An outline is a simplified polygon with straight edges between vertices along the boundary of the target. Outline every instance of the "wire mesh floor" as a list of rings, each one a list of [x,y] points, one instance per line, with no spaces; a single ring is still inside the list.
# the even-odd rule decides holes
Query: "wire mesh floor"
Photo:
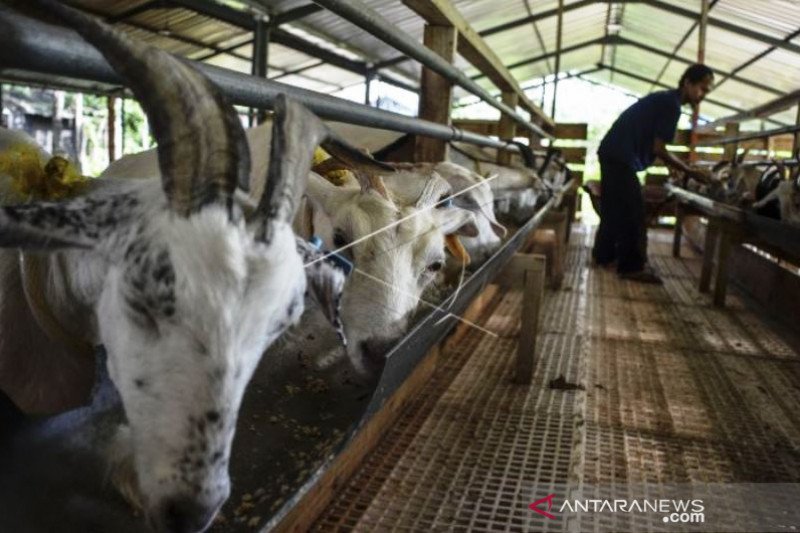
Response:
[[[734,290],[729,295],[727,309],[712,308],[709,296],[696,292],[700,260],[687,249],[682,260],[672,258],[670,233],[650,231],[651,261],[665,279],[663,288],[619,280],[613,272],[588,266],[592,229],[577,225],[569,249],[566,278],[561,290],[547,292],[537,351],[538,361],[532,386],[511,384],[521,301],[520,293],[500,293],[488,307],[481,325],[499,335],[495,338],[474,329],[442,356],[436,372],[316,524],[315,531],[606,531],[623,528],[617,515],[594,516],[592,523],[553,521],[530,510],[527,505],[561,486],[646,486],[691,483],[800,483],[800,354],[784,330],[765,319]],[[635,524],[636,530],[662,530],[661,521]],[[560,377],[575,388],[550,383]]]

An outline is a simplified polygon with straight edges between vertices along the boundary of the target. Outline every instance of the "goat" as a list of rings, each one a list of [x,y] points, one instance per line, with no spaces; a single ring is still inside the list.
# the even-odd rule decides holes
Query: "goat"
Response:
[[[158,143],[159,180],[99,180],[91,193],[63,202],[38,202],[0,207],[0,247],[7,248],[1,258],[0,339],[0,389],[27,412],[44,412],[76,405],[87,392],[88,348],[102,342],[107,351],[109,375],[119,391],[127,423],[120,429],[114,451],[134,464],[137,491],[149,522],[162,531],[203,531],[230,493],[228,462],[240,402],[246,386],[265,349],[302,315],[304,293],[309,290],[335,311],[344,279],[296,238],[290,225],[304,190],[315,144],[342,148],[317,118],[298,104],[279,96],[275,104],[272,150],[263,194],[256,205],[249,204],[238,189],[246,189],[251,166],[245,137],[236,112],[206,78],[187,63],[134,40],[95,19],[53,0],[37,0],[36,5],[55,14],[97,47],[144,105]],[[48,336],[54,329],[75,341],[64,344]],[[31,304],[31,288],[35,288],[40,303]],[[60,395],[57,388],[75,389],[79,392]]]
[[[790,180],[780,180],[772,183],[774,188],[763,197],[753,204],[753,208],[760,214],[775,217],[771,211],[764,212],[764,210],[769,210],[773,202],[777,200],[778,204],[780,220],[795,223],[800,223],[800,174],[795,172]]]
[[[495,201],[495,212],[509,219],[512,223],[521,224],[534,214],[542,199],[552,188],[545,183],[534,169],[516,166],[505,166],[494,163],[495,157],[491,155],[489,150],[476,148],[462,143],[452,143],[451,161],[465,167],[474,169],[478,174],[496,176],[489,182]]]
[[[341,302],[341,317],[348,343],[346,351],[354,369],[363,376],[374,376],[382,366],[386,350],[405,331],[409,316],[417,308],[421,294],[437,277],[445,262],[445,238],[452,234],[476,235],[475,218],[470,211],[459,208],[437,209],[435,205],[451,192],[451,187],[436,173],[423,174],[413,169],[369,164],[356,160],[340,151],[331,152],[338,168],[350,170],[355,180],[345,186],[336,187],[314,172],[310,172],[307,193],[308,213],[300,212],[295,223],[295,230],[306,237],[317,234],[328,249],[345,249],[340,252],[355,264],[356,269],[347,282]],[[270,125],[269,121],[246,132],[252,160],[251,189],[256,195],[262,187],[259,169],[270,164]],[[104,172],[105,177],[131,177],[156,172],[153,151],[124,157]],[[324,354],[319,361],[332,361],[333,354]],[[383,179],[389,180],[392,186],[388,188]]]
[[[494,198],[490,183],[478,174],[460,165],[448,162],[439,163],[418,163],[392,164],[395,168],[408,170],[420,176],[417,180],[402,180],[402,184],[394,175],[384,177],[390,189],[396,191],[399,187],[413,183],[423,183],[426,176],[440,175],[451,186],[454,205],[474,213],[478,234],[474,237],[462,237],[460,240],[473,263],[479,264],[488,259],[500,245],[507,232],[506,228],[497,221],[494,212]]]

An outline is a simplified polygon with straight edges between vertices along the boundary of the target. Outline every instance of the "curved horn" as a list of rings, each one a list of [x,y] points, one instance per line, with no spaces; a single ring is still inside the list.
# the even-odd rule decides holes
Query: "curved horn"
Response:
[[[54,13],[76,30],[85,40],[96,47],[131,89],[147,114],[158,146],[158,156],[163,188],[171,208],[180,215],[187,216],[212,202],[222,202],[230,209],[237,184],[247,191],[250,170],[249,149],[237,113],[207,78],[187,62],[131,38],[95,18],[53,0],[36,0],[37,5]]]
[[[271,241],[273,223],[278,220],[290,224],[304,192],[313,159],[313,150],[329,134],[326,126],[314,115],[302,105],[281,94],[277,96],[274,105],[274,114],[268,173],[264,192],[259,202],[255,215],[257,223],[256,238],[267,243]]]

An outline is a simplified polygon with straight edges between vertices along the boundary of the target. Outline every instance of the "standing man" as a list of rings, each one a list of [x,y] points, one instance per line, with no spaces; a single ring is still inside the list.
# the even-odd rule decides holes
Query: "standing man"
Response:
[[[710,91],[714,77],[711,68],[701,64],[695,64],[686,69],[679,82],[677,89],[655,92],[640,99],[621,114],[601,142],[598,152],[601,169],[601,194],[600,225],[597,232],[593,252],[594,261],[600,265],[609,265],[616,261],[618,274],[621,278],[648,283],[662,284],[661,278],[647,265],[647,234],[642,189],[636,173],[649,167],[657,156],[669,167],[686,173],[701,180],[707,176],[704,172],[691,167],[667,151],[666,144],[672,141],[675,135],[682,105],[689,104],[696,108]]]

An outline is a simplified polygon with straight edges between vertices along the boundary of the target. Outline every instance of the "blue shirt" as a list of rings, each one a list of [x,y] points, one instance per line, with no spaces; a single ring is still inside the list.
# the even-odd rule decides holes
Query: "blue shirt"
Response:
[[[656,137],[669,144],[674,139],[681,110],[680,94],[678,90],[668,90],[652,93],[642,98],[628,108],[619,116],[601,142],[598,152],[601,159],[607,159],[628,165],[637,171],[645,170],[654,160],[653,146]]]

